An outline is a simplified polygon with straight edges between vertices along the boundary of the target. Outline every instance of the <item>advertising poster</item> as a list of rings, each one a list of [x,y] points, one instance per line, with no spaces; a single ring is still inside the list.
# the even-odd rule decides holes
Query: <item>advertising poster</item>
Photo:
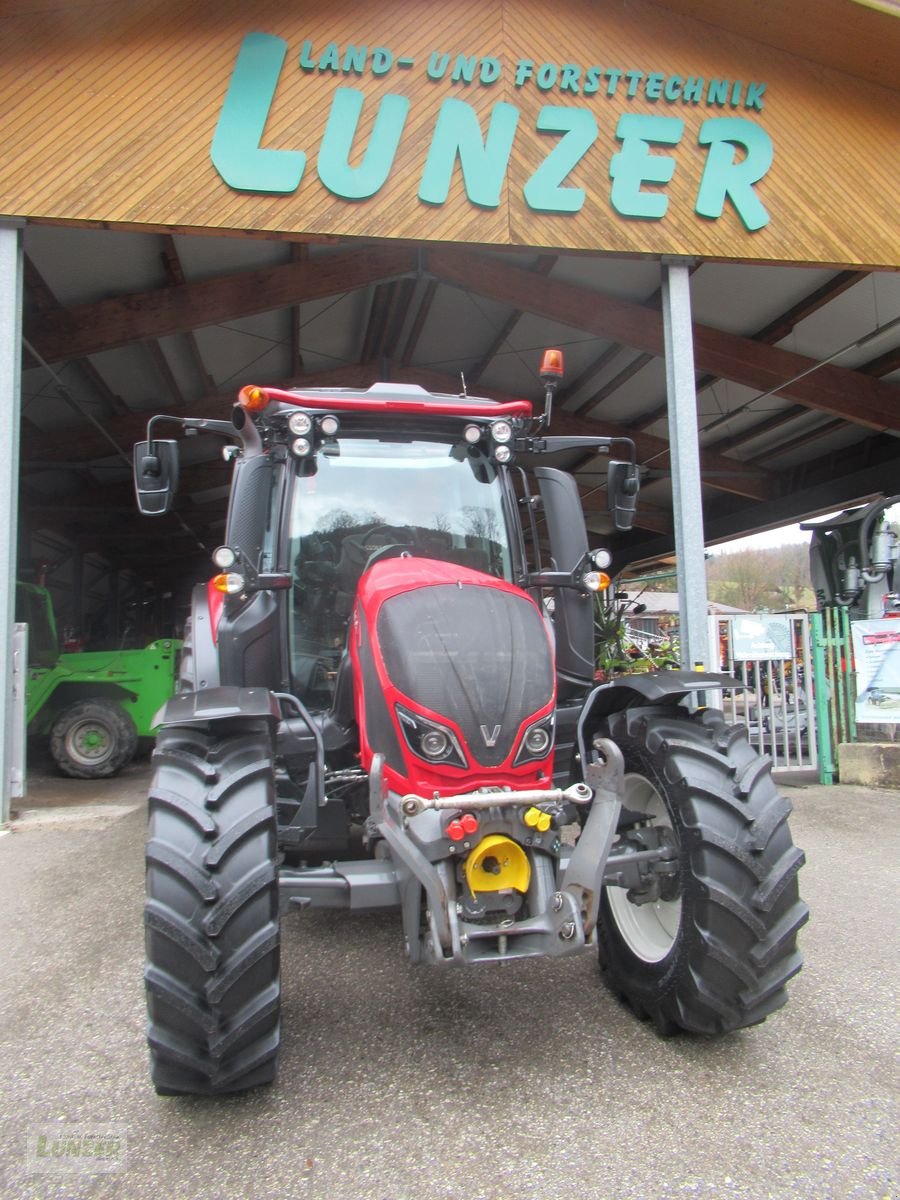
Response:
[[[856,722],[861,723],[897,723],[900,719],[900,619],[879,619],[854,622],[851,626],[857,678]]]
[[[793,657],[790,618],[782,615],[760,614],[741,614],[732,618],[733,657],[737,660],[787,660]]]

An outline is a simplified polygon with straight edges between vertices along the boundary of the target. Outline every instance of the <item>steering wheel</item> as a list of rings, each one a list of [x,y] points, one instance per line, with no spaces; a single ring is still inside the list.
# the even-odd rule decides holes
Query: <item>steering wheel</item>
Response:
[[[369,570],[375,563],[394,557],[413,557],[411,547],[407,544],[394,543],[384,545],[376,548],[368,557],[362,572],[364,573]]]
[[[362,543],[363,549],[369,549],[371,544],[376,542],[367,558],[363,571],[366,571],[378,561],[392,557],[398,557],[412,552],[412,545],[408,542],[398,542],[394,540],[399,532],[398,527],[386,525],[376,525],[365,534]],[[382,539],[381,544],[377,544],[378,538]]]

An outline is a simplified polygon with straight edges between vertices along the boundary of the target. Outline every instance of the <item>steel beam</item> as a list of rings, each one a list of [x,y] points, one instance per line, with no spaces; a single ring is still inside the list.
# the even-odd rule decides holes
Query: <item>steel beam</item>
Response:
[[[695,374],[691,314],[689,261],[664,261],[662,291],[669,433],[670,441],[677,575],[680,617],[680,655],[682,664],[689,669],[699,665],[706,669],[711,667],[707,631],[707,593]]]
[[[5,570],[0,590],[0,651],[4,665],[0,699],[0,824],[8,821],[10,813],[12,754],[12,667],[14,656],[15,585],[17,566],[19,446],[21,408],[21,357],[23,277],[22,222],[3,219],[0,223],[0,413],[4,414],[0,426],[0,562]]]

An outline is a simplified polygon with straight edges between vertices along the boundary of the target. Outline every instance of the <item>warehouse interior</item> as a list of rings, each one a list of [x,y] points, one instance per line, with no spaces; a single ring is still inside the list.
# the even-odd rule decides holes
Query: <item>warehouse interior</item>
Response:
[[[175,512],[155,520],[137,515],[131,480],[131,451],[153,413],[227,418],[241,385],[365,388],[378,381],[418,384],[432,391],[544,401],[538,366],[543,348],[559,347],[565,354],[565,378],[555,402],[551,432],[631,437],[641,469],[642,489],[634,530],[616,533],[607,513],[604,459],[571,451],[557,461],[577,474],[593,543],[612,549],[616,572],[671,562],[675,536],[661,303],[662,266],[655,258],[323,238],[314,240],[126,231],[29,222],[24,229],[24,307],[18,575],[50,587],[64,636],[79,645],[135,645],[179,631],[193,584],[209,572],[209,554],[222,539],[229,474],[218,439],[198,436],[183,446],[180,494]],[[893,272],[693,260],[689,262],[701,460],[703,522],[707,545],[836,510],[894,490],[900,467],[900,276]]]

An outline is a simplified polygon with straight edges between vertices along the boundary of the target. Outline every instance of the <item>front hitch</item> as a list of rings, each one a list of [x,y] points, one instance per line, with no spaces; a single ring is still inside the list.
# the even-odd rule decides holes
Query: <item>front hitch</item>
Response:
[[[585,940],[589,939],[596,925],[600,900],[600,891],[624,798],[624,759],[618,746],[609,739],[596,738],[592,744],[600,757],[586,765],[585,780],[593,795],[593,802],[586,822],[563,874],[560,889],[572,895],[582,915]]]

